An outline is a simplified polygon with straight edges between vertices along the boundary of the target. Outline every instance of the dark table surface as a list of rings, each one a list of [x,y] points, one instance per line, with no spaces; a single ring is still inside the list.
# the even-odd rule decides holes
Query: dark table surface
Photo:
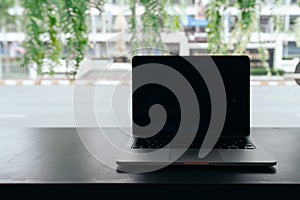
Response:
[[[103,164],[92,155],[82,143],[78,134],[75,128],[26,128],[22,129],[6,128],[0,128],[0,183],[161,183],[202,183],[207,184],[211,183],[215,184],[224,183],[232,184],[239,183],[300,183],[300,144],[300,128],[253,128],[251,131],[253,137],[258,145],[263,146],[265,150],[274,156],[278,162],[277,166],[264,168],[256,167],[207,167],[197,166],[167,167],[155,172],[141,174],[121,173]],[[114,154],[111,150],[108,144],[104,145],[99,142],[99,152],[104,155],[107,159],[114,160]],[[124,134],[120,133],[120,130],[115,128],[107,128],[104,130],[119,142],[124,142]],[[80,132],[94,135],[99,130],[91,128],[79,128]],[[92,141],[97,145],[98,140]]]

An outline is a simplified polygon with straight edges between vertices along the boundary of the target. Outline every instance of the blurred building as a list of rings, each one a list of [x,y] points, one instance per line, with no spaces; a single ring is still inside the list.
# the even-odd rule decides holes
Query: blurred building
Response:
[[[277,68],[283,69],[288,72],[293,72],[300,56],[300,48],[296,46],[294,29],[295,27],[295,21],[300,15],[300,8],[297,4],[297,0],[282,0],[281,5],[276,5],[274,0],[265,0],[261,2],[261,6],[260,23],[261,37],[263,44],[268,50],[267,60],[272,68],[274,66]],[[89,55],[94,59],[106,58],[115,53],[112,47],[119,47],[117,49],[124,51],[125,47],[130,47],[130,37],[125,36],[120,38],[118,32],[127,30],[129,26],[128,22],[131,14],[129,6],[122,1],[114,0],[108,0],[104,7],[104,14],[92,9],[90,13],[90,33],[89,38],[90,42],[94,47]],[[174,35],[170,34],[166,37],[162,37],[170,51],[184,55],[196,55],[202,52],[208,46],[207,41],[207,36],[205,32],[207,21],[205,18],[205,6],[208,0],[177,0],[175,2],[174,9],[181,14],[182,33],[182,37],[178,39],[178,32]],[[11,25],[7,27],[7,33],[0,32],[0,53],[3,57],[4,42],[7,46],[6,56],[15,57],[20,56],[23,51],[21,44],[25,37],[19,26]],[[255,61],[251,63],[254,67],[259,67],[259,57],[257,49],[259,45],[258,33],[252,32],[251,39],[246,52]],[[228,27],[227,34],[230,34],[233,24],[231,20],[236,18],[237,12],[236,8],[230,7],[227,21]],[[279,34],[275,34],[275,26],[273,16],[275,15],[280,16],[283,24],[283,29]],[[143,7],[137,7],[137,15],[143,14]],[[14,10],[20,12],[20,7]]]

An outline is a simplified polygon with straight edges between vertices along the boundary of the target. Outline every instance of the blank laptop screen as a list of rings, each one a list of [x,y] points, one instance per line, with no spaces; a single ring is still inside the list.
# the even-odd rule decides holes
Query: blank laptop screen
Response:
[[[248,56],[210,56],[217,67],[222,77],[225,88],[227,100],[227,107],[226,118],[222,134],[222,136],[237,136],[235,135],[246,136],[250,134],[250,87],[249,74],[250,62]],[[156,136],[175,135],[180,124],[181,116],[181,110],[178,100],[172,91],[166,87],[158,84],[147,84],[134,91],[132,98],[132,116],[135,123],[140,126],[145,126],[150,123],[149,112],[150,107],[155,104],[159,104],[163,106],[167,113],[167,120],[163,127]],[[184,76],[188,81],[192,87],[197,97],[200,110],[200,117],[197,136],[204,137],[210,123],[211,113],[211,100],[207,86],[202,77],[194,67],[188,62],[180,56],[135,56],[132,61],[133,69],[132,77],[133,85],[143,78],[136,73],[134,67],[151,67],[151,63],[157,63],[165,65],[174,69]],[[196,56],[200,63],[204,56]],[[165,78],[175,81],[170,75]],[[189,131],[189,127],[184,127],[184,131]],[[135,134],[135,125],[133,125],[133,134]],[[155,76],[155,74],[149,74],[149,76]],[[183,58],[188,58],[188,56]]]

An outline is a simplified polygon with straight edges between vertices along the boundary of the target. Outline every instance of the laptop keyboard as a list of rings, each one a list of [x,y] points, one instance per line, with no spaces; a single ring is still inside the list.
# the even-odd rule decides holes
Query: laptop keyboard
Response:
[[[256,148],[248,139],[243,137],[239,138],[233,138],[230,137],[226,138],[221,138],[214,147],[214,149],[254,149]],[[133,145],[132,148],[137,149],[157,149],[162,148],[168,144],[170,139],[159,137],[161,138],[138,138]],[[190,146],[190,148],[194,148],[198,149],[200,148],[203,141],[203,139],[195,139]],[[178,148],[182,147],[182,145],[178,145]]]

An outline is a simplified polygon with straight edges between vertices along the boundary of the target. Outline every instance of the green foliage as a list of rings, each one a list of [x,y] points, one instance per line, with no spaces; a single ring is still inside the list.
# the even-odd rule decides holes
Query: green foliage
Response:
[[[208,3],[206,11],[206,16],[208,21],[208,25],[206,30],[208,37],[208,51],[213,54],[226,54],[230,53],[237,54],[241,54],[245,52],[246,46],[249,42],[252,30],[256,30],[259,34],[259,46],[258,51],[262,63],[264,68],[260,69],[254,69],[252,74],[263,75],[279,75],[281,72],[275,68],[271,69],[266,59],[268,53],[267,49],[263,46],[260,35],[260,17],[259,2],[256,2],[256,0],[238,0],[235,2],[231,2],[231,5],[228,1],[222,0],[213,0]],[[224,14],[229,6],[234,6],[238,9],[238,13],[237,20],[234,25],[235,25],[233,30],[228,41],[227,42],[222,33],[224,26],[223,22],[224,20]],[[275,21],[279,26],[275,29],[279,29],[280,19],[278,16]],[[277,4],[281,0],[276,0]]]
[[[239,10],[241,11],[240,24],[242,30],[247,30],[250,26],[252,22],[252,18],[254,11],[255,13],[256,0],[237,0]]]
[[[27,37],[24,43],[25,44],[26,52],[24,58],[24,64],[34,63],[37,67],[37,74],[42,75],[46,74],[53,75],[54,73],[54,68],[63,58],[66,62],[69,73],[65,74],[71,79],[75,79],[78,70],[81,62],[84,58],[85,51],[88,43],[88,31],[86,11],[92,6],[101,11],[105,0],[92,0],[88,1],[84,0],[24,0],[23,5],[25,9],[26,27],[26,31]],[[64,45],[66,50],[66,55],[63,54],[63,49]]]
[[[138,39],[137,33],[138,35],[137,25],[136,12],[136,8],[137,0],[133,0],[129,2],[130,9],[131,13],[131,16],[129,20],[130,30],[130,34],[131,32],[132,36],[130,40],[131,44],[133,49],[137,49],[139,45]]]
[[[88,32],[86,12],[88,8],[88,4],[86,0],[80,0],[74,1],[70,0],[66,0],[63,4],[63,8],[64,12],[62,15],[62,25],[64,33],[66,36],[66,42],[67,54],[65,58],[67,64],[67,68],[71,68],[70,76],[71,74],[71,79],[75,79],[75,77],[80,66],[81,61],[84,59],[85,50],[88,43]]]
[[[223,22],[223,18],[222,17],[221,12],[224,12],[226,10],[228,1],[224,0],[213,0],[208,2],[206,10],[206,19],[208,20],[208,24],[206,28],[208,44],[208,49],[210,53],[217,54],[215,53],[222,54],[227,53],[227,45],[224,41],[223,37],[222,36],[222,30],[224,30]]]
[[[0,20],[2,24],[1,25],[1,26],[6,25],[8,21],[12,21],[14,17],[14,16],[9,15],[8,10],[10,8],[14,5],[14,0],[1,0],[0,5]]]
[[[45,1],[43,0],[25,0],[23,5],[26,10],[25,16],[26,18],[26,24],[25,29],[27,33],[27,37],[25,42],[24,43],[25,47],[27,50],[24,57],[24,65],[28,65],[31,61],[35,63],[37,67],[37,71],[39,75],[43,75],[43,69],[42,69],[46,53],[46,49],[44,45],[44,43],[41,39],[42,35],[46,34],[47,32],[45,24],[43,20],[46,16],[45,15]]]
[[[163,15],[164,9],[163,11],[164,6],[162,0],[160,3],[159,0],[141,0],[140,3],[144,6],[145,10],[144,14],[142,15],[143,31],[143,35],[144,43],[143,47],[145,48],[150,47],[159,48],[163,49],[164,47],[163,43],[160,36],[163,26],[162,21]]]
[[[162,3],[161,9],[162,15],[162,27],[170,31],[178,31],[181,29],[180,20],[180,14],[175,10],[173,6],[175,2],[174,0],[163,0]],[[167,8],[168,8],[168,10],[164,9]],[[178,2],[179,4],[180,6],[180,2]]]
[[[250,70],[250,74],[253,75],[268,75],[269,71],[265,68],[251,68]],[[278,70],[271,68],[270,71],[272,75],[279,75],[281,76],[285,74],[285,71],[283,70]]]
[[[2,34],[6,34],[7,30],[7,26],[10,24],[13,24],[15,21],[16,16],[13,16],[8,13],[8,9],[12,7],[14,4],[14,0],[1,0],[0,3],[0,30]],[[8,43],[6,40],[3,40],[4,50],[4,55],[7,55]],[[2,61],[2,57],[0,60],[1,61]]]
[[[239,14],[234,28],[228,41],[225,40],[223,32],[224,28],[224,15],[229,5],[230,7],[230,2],[225,0],[213,0],[208,2],[206,13],[206,17],[208,21],[208,25],[206,29],[208,42],[208,52],[215,54],[225,54],[229,53],[240,54],[246,50],[246,46],[250,39],[250,34],[254,27],[255,12],[256,0],[237,0],[234,5],[238,8]]]
[[[47,32],[49,36],[49,42],[47,46],[48,46],[46,53],[46,54],[51,62],[49,64],[49,74],[52,75],[54,74],[54,68],[59,62],[60,56],[61,58],[62,43],[59,38],[60,27],[58,14],[60,10],[59,6],[59,2],[54,0],[51,1],[47,0],[48,4],[50,5],[46,6],[47,27]]]
[[[238,0],[237,2],[237,6],[239,10],[239,13],[237,22],[229,40],[229,47],[232,52],[236,54],[241,54],[246,50],[246,46],[250,39],[251,33],[255,27],[256,13],[256,0]]]
[[[26,11],[26,25],[25,29],[27,34],[27,37],[24,43],[27,51],[24,57],[24,64],[27,65],[31,62],[36,64],[38,74],[41,75],[47,74],[52,75],[54,74],[54,68],[59,62],[61,55],[62,48],[62,44],[59,37],[60,29],[60,23],[59,19],[60,5],[58,0],[24,0],[24,7]]]
[[[284,30],[284,16],[279,15],[272,13],[272,17],[274,22],[275,33],[278,34],[279,32]],[[275,4],[277,8],[278,7],[282,4],[282,0],[275,0]]]
[[[175,31],[180,29],[180,23],[179,14],[174,11],[173,6],[174,0],[134,0],[130,2],[130,9],[132,14],[129,22],[130,24],[130,31],[132,34],[131,42],[133,49],[138,49],[140,48],[149,49],[148,54],[153,50],[150,49],[166,49],[161,37],[161,33],[167,30]],[[138,3],[144,7],[145,11],[141,16],[142,26],[138,28],[136,21],[137,21],[136,16],[136,6]],[[142,36],[140,37],[137,35],[141,32]],[[170,8],[173,10],[166,10],[166,8]]]

